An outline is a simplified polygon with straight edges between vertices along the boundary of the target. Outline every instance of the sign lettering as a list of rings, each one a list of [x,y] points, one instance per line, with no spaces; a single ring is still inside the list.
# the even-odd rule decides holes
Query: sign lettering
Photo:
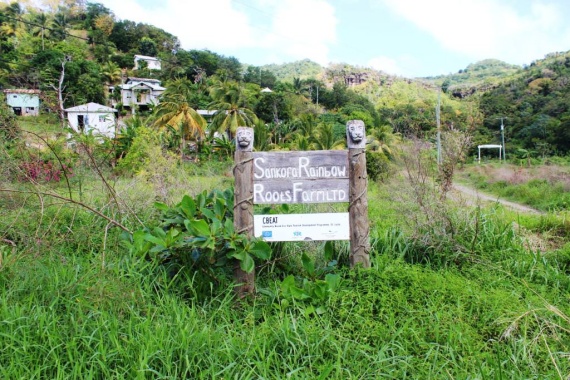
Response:
[[[316,203],[348,202],[349,179],[348,174],[348,155],[346,151],[306,151],[304,152],[259,152],[253,153],[253,204]]]

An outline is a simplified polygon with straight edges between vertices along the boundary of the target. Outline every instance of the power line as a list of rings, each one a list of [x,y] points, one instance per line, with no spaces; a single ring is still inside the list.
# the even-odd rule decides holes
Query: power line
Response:
[[[89,38],[79,37],[81,36],[76,36],[64,30],[60,30],[44,26],[40,24],[35,23],[23,20],[19,18],[11,17],[12,16],[3,15],[2,17],[13,20],[21,22],[28,25],[37,26],[43,29],[53,31],[64,34],[64,35],[72,37],[90,42],[91,41]]]

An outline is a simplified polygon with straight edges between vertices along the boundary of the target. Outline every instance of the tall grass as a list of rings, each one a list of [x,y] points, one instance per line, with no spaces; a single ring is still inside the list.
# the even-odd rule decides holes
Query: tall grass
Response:
[[[558,222],[536,216],[513,223],[513,216],[498,208],[466,208],[434,197],[417,224],[407,223],[418,208],[393,194],[406,192],[403,184],[370,186],[369,197],[372,245],[370,270],[349,270],[343,264],[348,245],[335,242],[341,280],[339,288],[319,300],[320,313],[307,311],[314,301],[299,297],[288,303],[281,287],[283,277],[294,275],[300,287],[306,281],[299,256],[307,252],[322,266],[322,244],[288,244],[269,262],[258,268],[257,297],[239,302],[234,299],[232,286],[204,282],[181,272],[171,273],[156,263],[129,255],[118,242],[119,230],[86,209],[25,194],[0,193],[0,371],[0,379],[30,379],[175,379],[184,378],[287,379],[438,379],[442,378],[483,379],[562,379],[570,375],[570,310],[567,300],[570,289],[570,250],[562,244],[557,251],[546,252],[529,245],[521,231],[524,226],[531,232],[547,230]],[[186,181],[188,191],[228,185],[219,168],[181,169],[179,179],[169,180],[165,193],[157,192],[154,184],[135,177],[115,179],[113,186],[125,205],[113,208],[95,176],[84,174],[82,200],[133,228],[138,223],[124,207],[128,206],[146,225],[154,225],[157,216],[150,206],[163,193],[171,204],[180,200]],[[292,206],[290,212],[330,211],[326,206]],[[66,191],[58,184],[42,184],[54,191]]]

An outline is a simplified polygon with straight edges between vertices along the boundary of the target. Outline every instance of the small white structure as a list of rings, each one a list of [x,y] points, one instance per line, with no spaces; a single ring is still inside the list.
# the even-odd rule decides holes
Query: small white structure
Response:
[[[499,160],[502,160],[502,149],[503,149],[502,145],[486,144],[484,145],[478,145],[478,161],[480,164],[481,158],[481,149],[499,149]]]
[[[116,109],[95,103],[90,103],[68,108],[64,110],[66,112],[69,125],[72,129],[79,133],[87,133],[92,131],[93,134],[114,138],[116,133],[116,117],[117,111]]]
[[[31,89],[5,89],[3,91],[6,96],[6,102],[17,116],[35,116],[39,115],[40,100],[39,99],[40,91]]]
[[[159,59],[155,57],[146,56],[142,55],[135,55],[134,58],[134,69],[137,70],[140,68],[140,61],[143,61],[147,63],[147,68],[151,70],[161,70],[161,63]]]
[[[141,106],[146,107],[158,104],[159,102],[159,98],[166,89],[160,85],[160,81],[156,79],[140,78],[136,78],[127,78],[127,80],[124,84],[114,87],[110,87],[111,92],[119,89],[121,93],[121,101],[123,106],[133,108],[133,106]],[[118,103],[113,102],[113,106]]]

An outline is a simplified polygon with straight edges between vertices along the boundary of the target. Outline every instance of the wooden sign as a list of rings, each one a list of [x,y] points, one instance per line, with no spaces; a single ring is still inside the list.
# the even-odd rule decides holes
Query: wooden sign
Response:
[[[332,203],[349,201],[349,195],[348,151],[331,151],[277,152],[253,152],[253,204]]]
[[[260,237],[269,242],[288,241],[306,241],[349,240],[349,213],[295,214],[263,215],[254,215],[254,236]]]
[[[360,265],[366,268],[370,267],[369,252],[370,248],[369,235],[366,160],[365,150],[366,138],[364,123],[360,120],[349,120],[346,129],[348,150],[289,152],[253,152],[254,133],[252,128],[238,127],[236,135],[236,147],[234,173],[235,182],[234,195],[234,227],[237,232],[261,237],[268,241],[339,240],[350,239],[350,252],[349,259],[352,267]],[[348,213],[315,214],[254,215],[254,204],[313,203],[332,203],[335,202],[348,202]],[[255,272],[247,273],[242,270],[236,259],[234,269],[237,293],[241,296],[254,293],[255,288]]]

